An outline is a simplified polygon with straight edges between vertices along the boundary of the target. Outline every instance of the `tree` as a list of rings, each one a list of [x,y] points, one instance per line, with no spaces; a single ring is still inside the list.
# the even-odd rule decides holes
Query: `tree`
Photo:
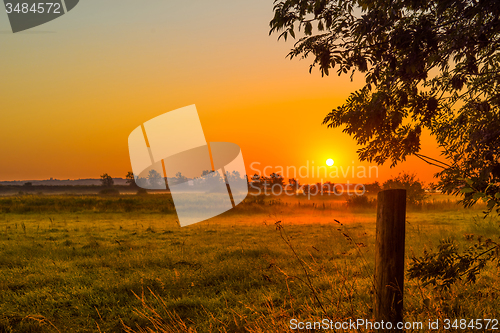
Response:
[[[261,189],[263,186],[263,180],[262,182],[261,177],[259,174],[255,173],[251,178],[250,187],[254,189]]]
[[[133,188],[137,187],[136,181],[133,172],[129,171],[126,176],[126,183],[130,185],[129,186]]]
[[[139,187],[143,189],[149,188],[149,184],[147,178],[141,177],[137,177],[135,181],[135,184]]]
[[[272,173],[269,179],[271,186],[278,185],[276,186],[283,187],[284,185],[284,179],[281,175],[276,173]]]
[[[205,182],[204,186],[208,192],[213,193],[220,192],[227,193],[226,180],[225,182],[224,175],[222,174],[217,171],[213,172],[209,172],[205,177]],[[225,175],[229,175],[229,173]]]
[[[100,176],[101,180],[101,185],[106,188],[110,188],[113,187],[114,183],[114,181],[112,177],[106,173]]]
[[[226,177],[228,181],[237,182],[244,180],[246,183],[246,181],[245,177],[242,177],[238,171],[233,171],[231,172],[227,171],[226,173]]]
[[[183,175],[182,174],[181,172],[177,172],[174,178],[175,180],[175,184],[180,184],[184,183],[188,181],[188,178]]]
[[[336,191],[335,184],[334,184],[329,181],[328,181],[323,184],[322,185],[322,191],[326,193],[336,193]]]
[[[292,178],[288,179],[288,181],[289,183],[287,187],[293,193],[297,193],[297,192],[300,187],[299,181],[294,178]]]
[[[365,184],[365,188],[366,192],[371,193],[377,194],[380,190],[381,192],[381,187],[378,181],[375,181],[375,182],[367,184]]]
[[[395,177],[384,182],[383,187],[384,190],[391,189],[406,189],[406,195],[407,203],[412,205],[416,205],[421,203],[425,198],[425,192],[424,187],[422,182],[418,180],[415,174],[401,173]]]
[[[500,7],[495,0],[474,1],[454,0],[419,1],[347,0],[343,1],[323,0],[276,0],[270,33],[279,33],[279,38],[296,37],[297,30],[303,33],[289,54],[289,58],[313,56],[310,71],[317,66],[322,75],[329,75],[334,68],[339,75],[358,72],[365,73],[365,86],[350,95],[346,102],[329,113],[322,122],[330,128],[344,127],[343,131],[353,136],[361,147],[358,151],[360,160],[382,164],[387,161],[393,166],[413,155],[442,168],[436,175],[440,179],[439,186],[445,193],[464,194],[463,204],[468,207],[481,198],[488,202],[488,212],[500,204],[500,34]],[[420,138],[424,128],[435,136],[445,159],[444,163],[420,154]]]
[[[148,172],[148,179],[149,185],[151,189],[161,189],[165,188],[165,183],[163,178],[156,170],[152,169]]]

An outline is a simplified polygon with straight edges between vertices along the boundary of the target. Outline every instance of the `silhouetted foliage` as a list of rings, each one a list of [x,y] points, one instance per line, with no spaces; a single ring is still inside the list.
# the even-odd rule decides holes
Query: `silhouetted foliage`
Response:
[[[240,181],[246,179],[242,177],[241,177],[240,173],[236,171],[233,171],[231,174],[228,170],[226,173],[226,177],[228,181]]]
[[[250,187],[254,189],[258,189],[262,188],[263,184],[263,182],[261,179],[260,174],[259,176],[256,172],[251,178],[250,185]]]
[[[337,188],[336,190],[335,184],[328,181],[327,183],[321,184],[322,188],[324,193],[337,193]]]
[[[452,284],[462,280],[471,283],[475,282],[479,273],[485,268],[488,261],[496,261],[497,267],[500,266],[499,256],[498,255],[499,247],[497,243],[493,242],[489,239],[484,242],[480,242],[470,247],[465,252],[460,253],[457,245],[453,240],[449,239],[440,242],[437,252],[424,252],[424,256],[418,258],[413,256],[408,272],[409,278],[421,280],[425,285],[429,284],[438,289],[449,289]]]
[[[382,188],[381,187],[378,181],[375,181],[375,182],[367,184],[365,184],[365,189],[367,193],[373,193],[375,194],[381,191]]]
[[[417,205],[421,203],[426,197],[424,188],[423,183],[418,180],[415,174],[400,173],[399,175],[395,177],[384,182],[383,187],[384,190],[391,189],[406,189],[406,197],[407,203],[413,205]]]
[[[114,183],[114,181],[112,177],[106,173],[104,173],[104,174],[100,176],[101,180],[101,185],[106,188],[110,188],[113,187]]]
[[[165,189],[165,183],[164,178],[155,170],[153,169],[148,172],[148,179],[149,187],[147,188],[154,189]]]
[[[294,178],[290,178],[289,180],[288,178],[288,184],[285,188],[288,192],[295,193],[299,190],[300,186],[300,185],[299,181]]]
[[[205,190],[210,193],[227,193],[227,189],[225,179],[224,181],[223,175],[216,171],[214,172],[210,171],[204,175],[204,179],[202,185]]]
[[[132,173],[134,172],[129,171],[126,176],[126,183],[132,188],[136,188],[137,186],[134,174]]]
[[[431,193],[435,193],[437,189],[437,185],[434,183],[432,182],[428,184],[428,191]]]
[[[266,180],[270,186],[278,186],[283,187],[284,185],[284,179],[281,175],[276,173],[272,173]]]
[[[143,177],[137,177],[135,181],[136,185],[141,188],[148,188],[149,184],[147,179]]]
[[[360,208],[375,208],[376,206],[376,201],[377,200],[368,198],[368,196],[364,195],[352,195],[347,198],[347,206],[351,207]]]
[[[420,1],[299,0],[275,0],[274,17],[270,23],[272,33],[279,33],[279,38],[296,37],[297,30],[303,33],[289,54],[289,58],[313,56],[310,71],[317,65],[323,75],[329,75],[334,68],[338,74],[354,74],[355,70],[365,74],[365,86],[350,95],[344,105],[336,108],[325,117],[324,122],[329,128],[344,127],[343,131],[353,136],[361,147],[358,151],[360,160],[382,164],[389,160],[393,166],[413,154],[444,169],[436,175],[440,178],[439,186],[445,193],[464,194],[463,204],[470,207],[480,198],[487,202],[488,212],[500,204],[500,30],[500,7],[496,0],[474,1],[452,0]],[[434,134],[447,162],[441,162],[419,154],[421,134],[425,128]]]
[[[175,176],[176,177],[169,178],[169,183],[172,183],[173,185],[177,184],[181,184],[187,182],[188,180],[188,178],[183,175],[182,174],[181,172],[177,172]],[[202,174],[202,176],[206,176],[211,171],[204,171]]]

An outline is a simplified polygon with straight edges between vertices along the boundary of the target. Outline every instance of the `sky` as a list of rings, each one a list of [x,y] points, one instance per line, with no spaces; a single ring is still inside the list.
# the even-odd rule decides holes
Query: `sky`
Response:
[[[195,104],[202,124],[206,140],[210,142],[223,141],[237,143],[241,148],[248,174],[260,173],[267,166],[266,173],[309,166],[307,177],[299,177],[304,183],[321,181],[346,182],[382,182],[402,171],[417,173],[418,178],[426,182],[436,181],[431,177],[439,170],[413,157],[392,170],[389,165],[379,166],[377,174],[372,167],[371,177],[352,176],[352,167],[368,169],[372,164],[358,162],[356,142],[339,128],[332,130],[321,124],[324,117],[363,84],[363,76],[355,75],[353,82],[347,76],[322,77],[318,70],[309,73],[310,59],[290,61],[286,56],[294,42],[277,41],[277,35],[269,35],[269,22],[273,16],[273,0],[219,0],[215,1],[199,0],[173,1],[169,0],[86,0],[80,2],[72,11],[53,21],[26,31],[12,34],[6,12],[0,11],[0,180],[17,180],[97,178],[104,173],[123,178],[131,168],[128,150],[128,135],[138,126],[150,119],[169,111]],[[421,153],[439,159],[436,142],[424,132]],[[333,168],[313,174],[314,166],[326,167],[328,157],[336,161]],[[333,169],[339,176],[331,179]]]

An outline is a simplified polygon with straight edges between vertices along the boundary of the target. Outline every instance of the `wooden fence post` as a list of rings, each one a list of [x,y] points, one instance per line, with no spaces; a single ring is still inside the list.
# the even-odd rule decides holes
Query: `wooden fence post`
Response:
[[[377,199],[376,245],[375,254],[375,320],[379,322],[383,321],[392,323],[392,332],[403,332],[396,329],[396,324],[402,321],[404,274],[405,240],[406,190],[402,189],[392,189],[379,192]],[[379,330],[387,332],[390,330]]]

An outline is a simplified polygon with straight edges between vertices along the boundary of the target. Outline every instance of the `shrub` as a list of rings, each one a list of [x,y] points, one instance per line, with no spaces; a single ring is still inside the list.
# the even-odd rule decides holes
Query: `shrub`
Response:
[[[384,190],[391,189],[406,189],[406,195],[407,203],[414,206],[421,205],[423,201],[426,197],[423,182],[417,179],[415,174],[409,174],[402,172],[398,176],[384,182],[383,187]]]
[[[357,207],[372,208],[376,206],[376,201],[377,200],[368,198],[368,196],[364,195],[352,195],[354,196],[350,196],[347,200],[347,206],[350,207]]]

